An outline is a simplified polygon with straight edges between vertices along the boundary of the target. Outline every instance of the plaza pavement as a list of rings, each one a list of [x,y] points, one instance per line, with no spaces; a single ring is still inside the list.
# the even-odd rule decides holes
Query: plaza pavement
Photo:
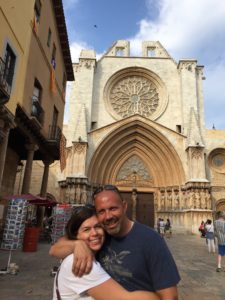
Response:
[[[217,255],[208,253],[205,240],[196,235],[189,235],[173,234],[172,238],[166,240],[176,261],[182,279],[179,285],[179,299],[182,300],[225,300],[225,272],[216,273],[216,261]],[[27,252],[17,251],[13,252],[11,262],[16,262],[20,268],[19,274],[15,275],[8,274],[4,275],[0,275],[0,299],[9,300],[52,300],[52,295],[53,277],[50,276],[51,268],[58,263],[57,259],[48,256],[48,250],[50,245],[46,243],[42,243],[38,245],[38,252]],[[8,258],[8,252],[0,250],[0,268],[6,267]]]

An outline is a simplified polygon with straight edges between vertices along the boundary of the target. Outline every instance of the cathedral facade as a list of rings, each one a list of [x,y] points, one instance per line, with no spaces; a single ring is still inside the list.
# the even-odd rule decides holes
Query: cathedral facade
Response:
[[[204,102],[202,84],[203,76],[203,66],[199,66],[196,60],[190,59],[181,60],[177,63],[159,42],[142,42],[142,57],[130,57],[130,47],[129,42],[119,40],[113,45],[100,60],[96,61],[96,56],[94,50],[82,50],[79,59],[79,63],[74,64],[75,80],[73,84],[70,100],[68,125],[64,125],[64,133],[67,139],[66,150],[66,166],[62,173],[58,172],[58,198],[60,202],[81,203],[90,202],[92,190],[99,185],[112,184],[117,186],[128,203],[128,216],[152,227],[159,217],[165,219],[170,218],[174,228],[178,231],[196,232],[201,221],[213,217],[215,210],[224,210],[225,194],[225,131],[205,128],[204,117]],[[59,168],[57,164],[52,170]]]

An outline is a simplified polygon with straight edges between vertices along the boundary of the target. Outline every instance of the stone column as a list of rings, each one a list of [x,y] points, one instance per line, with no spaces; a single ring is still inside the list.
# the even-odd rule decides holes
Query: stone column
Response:
[[[133,189],[131,197],[132,201],[132,220],[135,221],[136,221],[136,215],[137,199],[137,191],[134,189]]]
[[[49,165],[54,161],[49,160],[45,160],[43,161],[44,165],[44,170],[42,180],[40,195],[41,197],[45,197],[46,195],[48,182],[49,170]]]
[[[24,194],[29,193],[30,183],[31,182],[32,166],[33,161],[34,153],[38,148],[36,144],[32,143],[27,145],[26,146],[27,150],[28,150],[27,154],[27,158],[26,163],[24,175],[22,188],[22,192],[20,193]]]

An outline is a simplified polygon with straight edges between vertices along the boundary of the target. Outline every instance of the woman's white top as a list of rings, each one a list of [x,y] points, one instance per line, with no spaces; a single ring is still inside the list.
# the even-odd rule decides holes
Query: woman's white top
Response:
[[[214,228],[213,224],[206,224],[205,227],[206,231],[209,232],[214,232]]]
[[[61,264],[60,269],[58,276],[58,287],[62,300],[75,300],[80,299],[85,300],[89,300],[94,299],[85,292],[89,289],[99,285],[104,282],[111,278],[110,277],[101,266],[98,262],[93,262],[93,266],[90,273],[81,277],[76,277],[72,272],[72,266],[74,257],[73,253],[65,258]],[[57,300],[56,289],[56,275],[55,277],[53,295],[53,300]]]

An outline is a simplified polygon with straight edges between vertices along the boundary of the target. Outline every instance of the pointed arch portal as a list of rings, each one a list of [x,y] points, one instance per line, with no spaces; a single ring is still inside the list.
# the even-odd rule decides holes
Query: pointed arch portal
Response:
[[[134,155],[140,158],[147,167],[152,179],[149,183],[148,188],[155,187],[160,187],[176,185],[180,185],[184,183],[184,171],[180,159],[173,146],[164,135],[154,128],[140,120],[140,118],[136,119],[133,118],[132,121],[128,121],[108,135],[100,144],[93,155],[88,172],[89,181],[102,184],[109,183],[116,184],[116,179],[119,171],[124,164],[128,160]]]
[[[90,182],[101,184],[105,184],[110,183],[118,186],[122,193],[123,198],[128,202],[128,216],[152,227],[154,226],[155,213],[154,192],[157,192],[159,187],[174,186],[179,186],[184,184],[184,171],[180,159],[173,146],[164,135],[150,125],[145,123],[139,118],[128,118],[126,122],[107,136],[100,144],[93,155],[88,171],[88,175]],[[134,204],[131,192],[135,189],[138,193]],[[139,168],[136,173],[135,166],[132,162],[136,159]],[[132,183],[132,171],[136,179]],[[130,165],[130,174],[129,171],[129,163]]]

